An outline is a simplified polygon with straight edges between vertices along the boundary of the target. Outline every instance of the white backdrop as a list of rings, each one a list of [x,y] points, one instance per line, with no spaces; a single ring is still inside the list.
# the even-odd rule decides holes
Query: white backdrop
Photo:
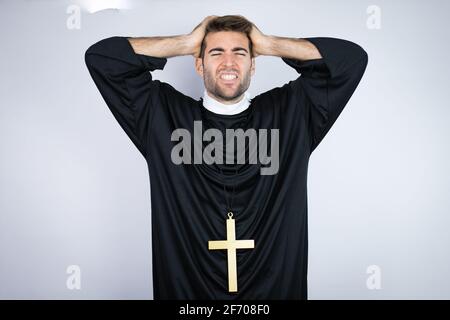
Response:
[[[447,100],[450,68],[448,32],[450,3],[445,1],[265,1],[116,1],[120,10],[98,10],[88,1],[50,1],[0,0],[1,59],[0,116],[0,298],[6,299],[81,299],[149,299],[153,298],[151,272],[151,204],[148,173],[145,161],[112,116],[90,77],[84,62],[84,52],[93,43],[110,36],[161,36],[188,33],[207,15],[242,14],[267,34],[292,37],[335,37],[355,41],[369,53],[369,63],[362,81],[338,120],[311,157],[308,176],[309,218],[309,299],[450,299],[450,279],[447,275],[450,267],[449,132],[450,109]],[[203,92],[203,81],[195,74],[193,57],[170,58],[164,70],[154,72],[155,78],[168,82],[183,93],[199,99]],[[258,57],[250,91],[254,95],[285,83],[298,75],[277,57]]]

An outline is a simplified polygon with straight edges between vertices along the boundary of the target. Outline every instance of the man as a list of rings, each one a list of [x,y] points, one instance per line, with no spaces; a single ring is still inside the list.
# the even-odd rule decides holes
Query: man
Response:
[[[253,24],[241,16],[208,16],[190,34],[170,37],[113,37],[101,40],[90,47],[85,54],[86,64],[94,81],[114,116],[147,161],[151,185],[154,299],[307,299],[307,168],[310,155],[328,132],[355,90],[365,70],[368,60],[367,53],[355,43],[335,38],[288,38],[265,35]],[[150,71],[164,68],[168,58],[181,55],[194,55],[195,69],[204,80],[205,88],[203,98],[195,100],[183,94],[166,83],[152,79]],[[297,79],[251,98],[247,90],[255,70],[255,58],[259,55],[277,56],[301,74]]]

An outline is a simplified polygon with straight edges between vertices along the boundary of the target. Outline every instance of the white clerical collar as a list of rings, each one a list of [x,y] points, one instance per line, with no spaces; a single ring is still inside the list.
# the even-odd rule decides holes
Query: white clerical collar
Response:
[[[214,113],[224,115],[232,115],[237,114],[247,109],[250,104],[251,96],[248,90],[244,93],[244,97],[238,102],[234,104],[224,104],[209,96],[205,88],[203,98],[203,106],[208,110]]]

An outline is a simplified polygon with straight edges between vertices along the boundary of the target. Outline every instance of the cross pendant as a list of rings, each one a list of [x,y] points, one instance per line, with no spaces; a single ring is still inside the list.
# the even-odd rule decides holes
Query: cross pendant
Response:
[[[237,292],[237,273],[236,250],[239,249],[254,249],[254,240],[236,240],[235,227],[235,219],[233,219],[233,213],[229,211],[226,221],[227,240],[208,241],[208,250],[227,250],[228,270],[228,280],[229,292]]]

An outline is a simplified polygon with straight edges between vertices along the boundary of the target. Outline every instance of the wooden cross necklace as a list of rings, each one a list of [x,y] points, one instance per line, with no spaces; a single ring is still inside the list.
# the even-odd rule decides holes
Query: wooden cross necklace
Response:
[[[254,249],[254,240],[236,240],[235,222],[232,206],[233,196],[234,198],[235,185],[233,185],[233,192],[231,196],[230,204],[228,206],[228,198],[225,183],[223,184],[224,188],[225,196],[228,208],[226,209],[227,213],[228,219],[226,219],[226,227],[227,239],[225,240],[208,241],[208,250],[227,250],[228,270],[228,292],[238,292],[237,277],[237,272],[236,249]],[[219,166],[219,169],[223,177],[223,172]],[[236,176],[238,171],[236,168]]]

